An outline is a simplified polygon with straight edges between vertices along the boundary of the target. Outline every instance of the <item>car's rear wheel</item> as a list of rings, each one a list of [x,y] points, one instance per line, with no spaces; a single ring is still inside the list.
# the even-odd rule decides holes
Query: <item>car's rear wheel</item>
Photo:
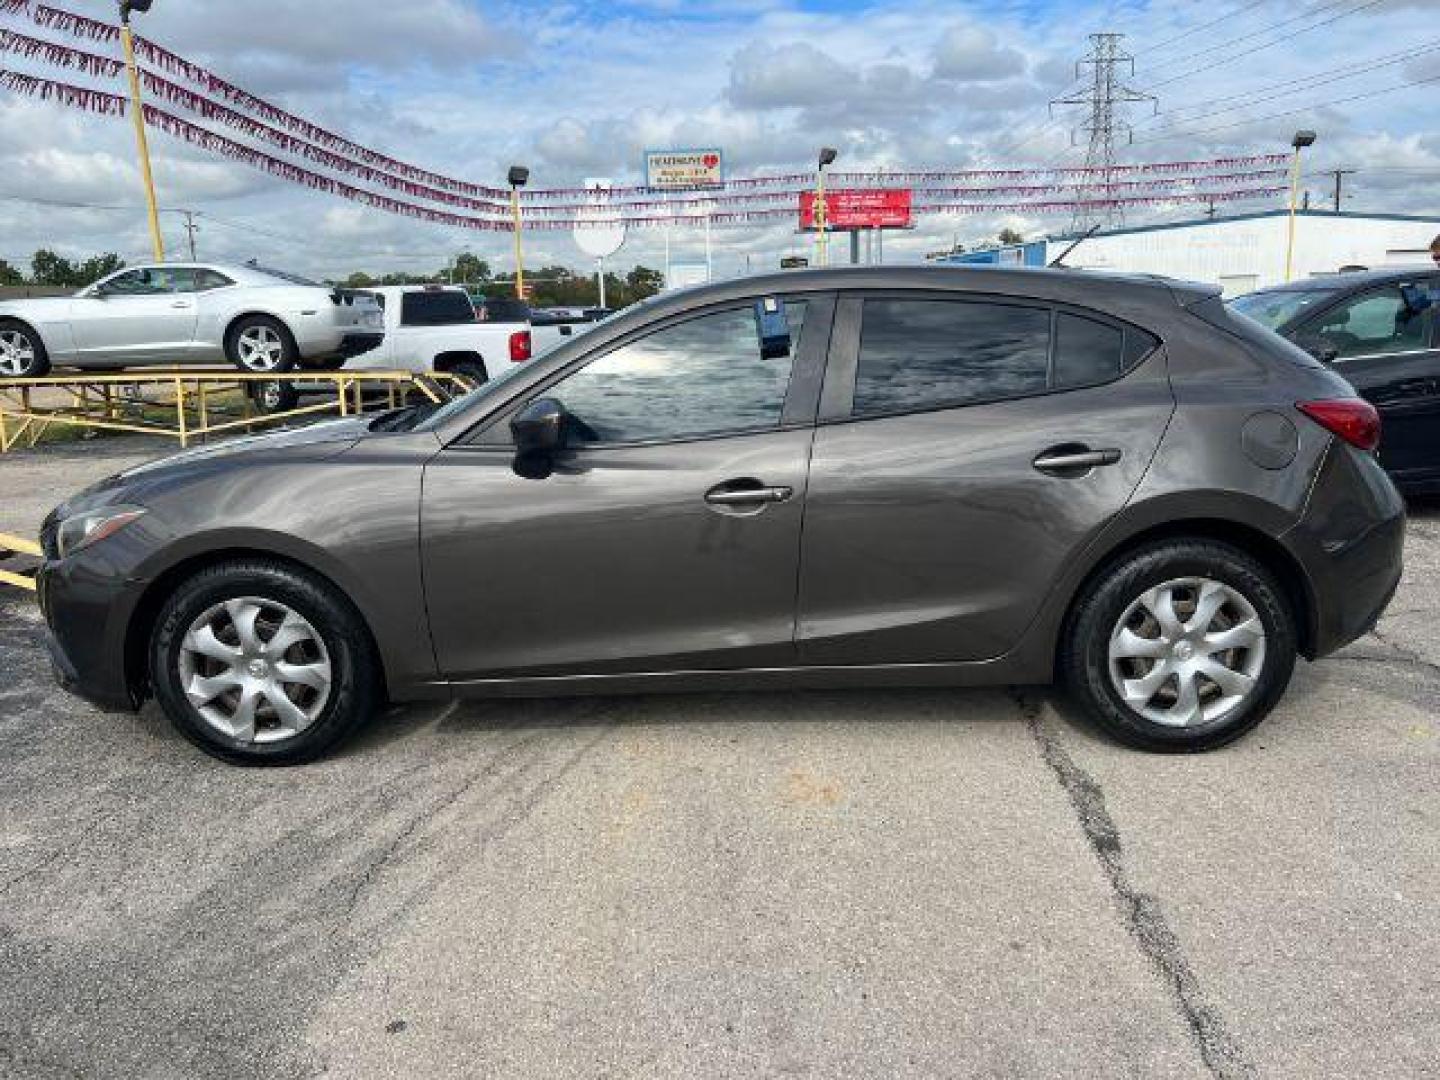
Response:
[[[1250,731],[1269,713],[1288,685],[1296,656],[1297,632],[1293,610],[1275,576],[1252,556],[1227,544],[1199,539],[1168,541],[1132,552],[1103,570],[1084,591],[1069,620],[1061,655],[1062,675],[1090,718],[1115,738],[1138,748],[1161,751],[1199,751],[1223,745]]]
[[[381,691],[374,648],[357,612],[329,584],[287,565],[257,559],[225,563],[199,572],[176,589],[160,611],[150,646],[150,674],[157,700],[179,732],[208,753],[235,764],[290,765],[314,760],[352,733],[372,715],[380,703]]]
[[[226,336],[226,354],[231,363],[242,371],[265,374],[277,374],[291,371],[298,363],[298,349],[290,332],[280,321],[266,316],[247,316],[235,322]]]
[[[0,320],[0,378],[35,378],[48,374],[51,366],[46,349],[37,332],[25,324],[12,320]]]

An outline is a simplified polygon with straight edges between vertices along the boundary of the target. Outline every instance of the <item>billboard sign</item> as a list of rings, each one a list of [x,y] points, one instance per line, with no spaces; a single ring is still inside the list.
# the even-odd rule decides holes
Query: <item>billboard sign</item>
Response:
[[[826,192],[826,227],[830,230],[846,230],[876,228],[904,229],[912,227],[912,191],[908,189],[842,189]],[[815,192],[807,191],[800,194],[800,230],[815,230]]]
[[[646,186],[656,189],[682,189],[720,185],[723,181],[723,154],[718,148],[651,151],[645,153]]]

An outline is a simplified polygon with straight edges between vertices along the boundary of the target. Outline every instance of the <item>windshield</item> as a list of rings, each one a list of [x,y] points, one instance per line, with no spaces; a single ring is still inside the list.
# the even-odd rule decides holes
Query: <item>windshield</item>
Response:
[[[1227,301],[1227,305],[1231,310],[1255,320],[1271,330],[1276,330],[1292,321],[1296,317],[1333,297],[1339,290],[1333,289],[1278,290],[1255,292]]]

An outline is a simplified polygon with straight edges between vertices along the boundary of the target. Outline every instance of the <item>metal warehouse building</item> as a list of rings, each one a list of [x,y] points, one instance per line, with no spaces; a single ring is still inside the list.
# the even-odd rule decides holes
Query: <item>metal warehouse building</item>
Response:
[[[1248,214],[1119,229],[1096,234],[1083,241],[1065,260],[1066,265],[1082,268],[1158,274],[1220,284],[1228,296],[1284,282],[1288,219],[1285,209]],[[1342,268],[1360,266],[1369,268],[1429,262],[1428,246],[1440,232],[1440,217],[1430,217],[1307,210],[1297,212],[1294,279],[1339,273]],[[968,264],[1044,265],[1060,254],[1076,238],[1058,237],[1025,244],[944,257],[941,262]]]

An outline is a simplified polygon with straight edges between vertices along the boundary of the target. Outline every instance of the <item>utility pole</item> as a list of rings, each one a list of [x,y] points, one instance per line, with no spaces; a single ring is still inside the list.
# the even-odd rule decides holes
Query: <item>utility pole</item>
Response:
[[[1337,168],[1328,172],[1334,177],[1334,191],[1333,196],[1335,213],[1339,213],[1342,208],[1342,200],[1343,180],[1345,176],[1354,174],[1359,170]]]
[[[181,211],[185,218],[185,229],[187,234],[190,262],[198,262],[196,239],[198,228],[195,222],[195,212],[188,210]]]
[[[1112,178],[1117,140],[1122,138],[1127,146],[1133,139],[1132,128],[1116,110],[1125,104],[1151,102],[1158,113],[1158,98],[1123,84],[1121,74],[1134,76],[1134,58],[1119,47],[1124,35],[1117,33],[1090,34],[1091,52],[1076,63],[1076,78],[1089,84],[1085,91],[1053,100],[1050,104],[1052,117],[1056,105],[1085,106],[1089,114],[1072,134],[1072,146],[1082,134],[1087,140],[1086,166],[1090,180],[1107,185]],[[1081,233],[1098,225],[1104,229],[1122,223],[1123,215],[1107,187],[1097,187],[1091,195],[1100,194],[1100,206],[1078,206],[1072,218],[1071,232]],[[1082,187],[1081,202],[1087,201]]]

